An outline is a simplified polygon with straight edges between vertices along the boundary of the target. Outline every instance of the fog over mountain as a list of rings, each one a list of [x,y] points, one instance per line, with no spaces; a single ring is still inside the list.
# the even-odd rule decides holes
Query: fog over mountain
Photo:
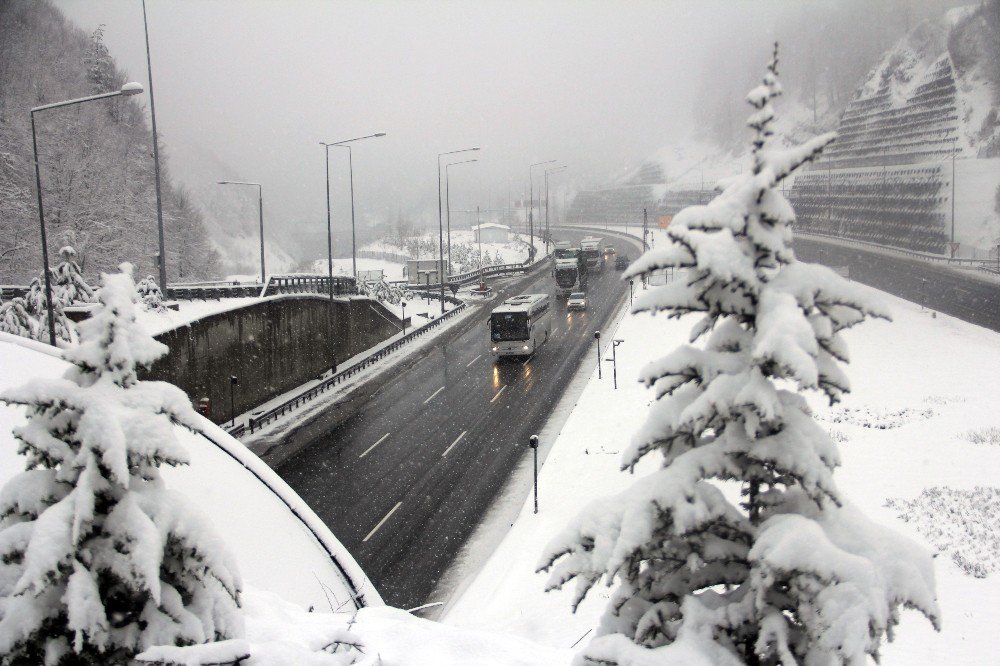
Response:
[[[571,168],[558,179],[562,188],[584,187],[615,178],[670,143],[697,136],[725,142],[737,135],[746,110],[730,101],[755,78],[775,39],[782,42],[787,89],[817,88],[828,105],[838,103],[879,54],[915,21],[958,3],[943,0],[866,2],[549,2],[331,2],[147,0],[158,122],[177,178],[203,197],[211,197],[214,180],[236,177],[263,182],[267,221],[276,238],[324,227],[324,149],[318,144],[384,131],[389,136],[359,143],[353,150],[358,218],[364,223],[391,219],[399,213],[424,221],[436,220],[435,163],[439,152],[480,145],[479,163],[452,170],[453,208],[501,206],[527,189],[528,164],[555,158]],[[86,31],[105,24],[105,40],[120,66],[146,83],[141,4],[136,0],[56,0],[55,4]],[[335,227],[349,226],[346,151],[331,152]],[[213,164],[227,164],[231,172],[215,174]]]

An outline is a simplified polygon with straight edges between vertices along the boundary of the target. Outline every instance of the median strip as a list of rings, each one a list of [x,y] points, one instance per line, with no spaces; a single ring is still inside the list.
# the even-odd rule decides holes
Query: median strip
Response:
[[[430,396],[425,400],[423,404],[427,404],[429,402],[442,391],[446,387],[442,386]]]
[[[372,450],[381,443],[387,438],[388,438],[390,433],[386,433],[377,441],[360,455],[359,458],[363,458]]]
[[[442,457],[446,456],[451,449],[460,441],[462,440],[467,433],[467,431],[463,431],[452,443],[442,454]]]
[[[379,529],[391,516],[401,505],[401,502],[397,502],[396,504],[368,534],[364,537],[363,542],[367,542]]]
[[[495,395],[491,400],[491,404],[496,401],[507,387],[507,385],[504,385]]]

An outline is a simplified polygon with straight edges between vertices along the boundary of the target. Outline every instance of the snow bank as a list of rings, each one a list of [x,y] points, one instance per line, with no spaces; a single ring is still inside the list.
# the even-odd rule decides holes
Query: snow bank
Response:
[[[924,536],[918,526],[930,520],[902,523],[893,507],[884,506],[889,498],[915,499],[928,487],[945,487],[972,492],[978,487],[996,487],[996,470],[1000,468],[1000,448],[967,441],[969,430],[981,431],[997,426],[996,396],[1000,394],[1000,334],[942,315],[934,317],[916,305],[857,284],[888,305],[895,323],[876,321],[843,334],[851,351],[852,392],[833,410],[817,397],[809,401],[822,422],[835,426],[843,465],[837,472],[837,486],[868,517],[937,551],[939,543]],[[613,390],[608,371],[599,382],[595,374],[556,440],[540,474],[540,514],[533,515],[530,496],[506,538],[446,614],[445,622],[459,627],[500,629],[550,646],[569,647],[595,626],[608,598],[608,589],[595,588],[574,614],[570,612],[573,589],[544,593],[546,575],[533,573],[544,546],[590,501],[622,490],[634,480],[618,470],[621,453],[644,416],[653,395],[633,380],[647,363],[685,343],[693,318],[667,321],[645,315],[629,315],[609,338],[626,340],[617,350],[619,389]],[[896,632],[897,640],[883,647],[883,664],[991,663],[1000,647],[1000,577],[994,573],[982,579],[968,575],[946,551],[934,564],[943,628],[939,634],[917,613],[904,613]],[[877,427],[857,414],[887,415],[892,427]],[[642,460],[635,473],[643,476],[657,467]]]

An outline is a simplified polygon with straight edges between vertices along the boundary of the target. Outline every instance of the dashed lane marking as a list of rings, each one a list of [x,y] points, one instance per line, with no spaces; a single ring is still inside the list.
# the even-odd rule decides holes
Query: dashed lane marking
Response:
[[[425,400],[423,404],[427,404],[429,402],[442,391],[446,387],[442,386],[430,396]]]
[[[491,400],[491,404],[496,401],[507,387],[507,385],[504,385],[495,395]]]
[[[367,542],[379,529],[391,516],[401,505],[401,502],[397,502],[395,506],[391,509],[373,529],[367,534],[363,540],[363,542]]]
[[[442,457],[446,456],[455,445],[459,443],[464,437],[467,433],[467,431],[463,431],[452,443],[442,454]]]
[[[359,458],[363,458],[372,450],[381,443],[387,438],[389,437],[390,433],[386,433],[377,441],[360,455]]]
[[[483,356],[480,354],[471,361],[468,363],[466,367],[469,367]]]

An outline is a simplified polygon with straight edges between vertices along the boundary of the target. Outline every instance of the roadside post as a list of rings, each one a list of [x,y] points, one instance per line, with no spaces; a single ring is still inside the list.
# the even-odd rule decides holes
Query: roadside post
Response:
[[[633,301],[633,294],[634,280],[630,278],[629,280],[630,292],[630,306],[632,305]]]
[[[601,334],[599,330],[594,332],[594,336],[597,342],[597,364],[599,379],[603,378],[602,377],[601,359],[600,352],[600,338]]]
[[[234,375],[230,375],[230,395],[231,427],[235,425],[234,395],[235,386],[238,384],[238,378]]]
[[[539,439],[537,435],[533,435],[529,437],[529,447],[533,450],[534,466],[534,513],[538,514],[538,449]]]
[[[613,372],[614,389],[617,390],[617,378],[616,355],[616,350],[617,346],[621,344],[625,340],[621,339],[614,339],[612,343],[612,352]]]
[[[405,336],[406,330],[406,320],[405,313],[406,301],[402,299],[400,302],[402,310],[402,319],[403,333]]]

